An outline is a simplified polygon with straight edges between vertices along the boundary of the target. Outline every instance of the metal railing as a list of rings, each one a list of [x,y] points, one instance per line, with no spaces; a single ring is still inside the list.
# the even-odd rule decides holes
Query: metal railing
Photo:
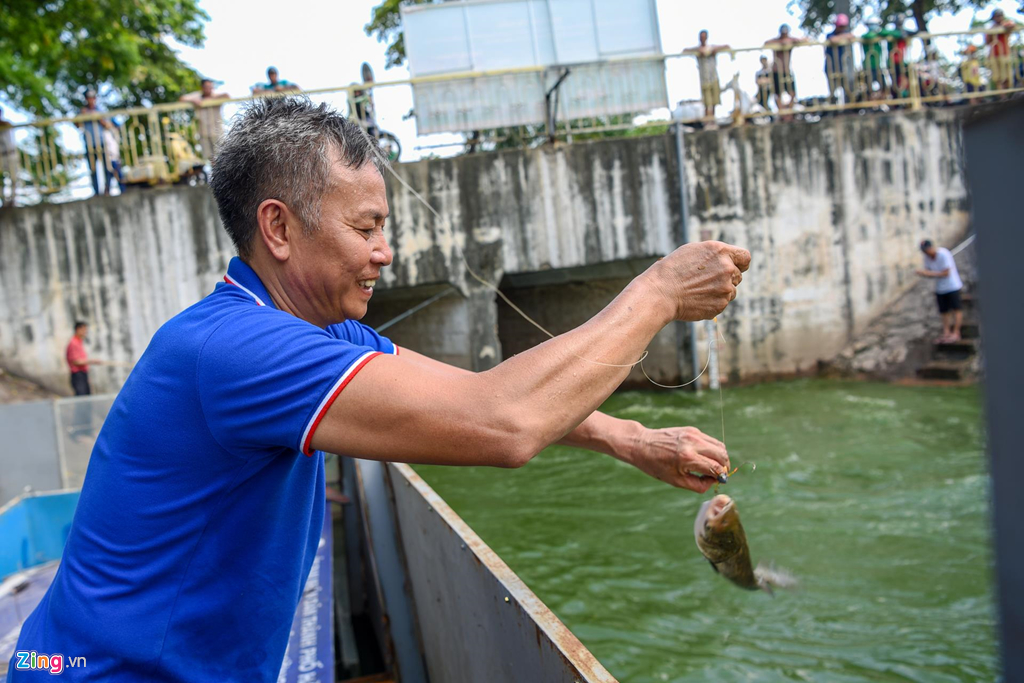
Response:
[[[892,35],[856,36],[848,34],[835,41],[802,40],[785,45],[769,42],[760,47],[715,50],[715,75],[728,83],[724,92],[733,91],[733,105],[729,116],[735,121],[756,118],[785,119],[840,111],[905,108],[915,110],[929,105],[966,103],[1004,97],[1024,91],[1024,45],[1020,40],[1022,25],[1012,29],[978,29],[967,32]],[[675,118],[688,122],[712,122],[716,117],[706,115],[705,108],[715,109],[720,88],[715,79],[701,78],[702,82],[688,109]],[[695,72],[700,71],[700,60],[710,58],[691,51],[683,51]],[[807,79],[814,83],[808,95],[801,84]],[[814,60],[820,65],[815,73]]]
[[[671,91],[683,95],[671,115],[666,109],[558,120],[552,132],[544,124],[485,131],[468,131],[454,143],[449,139],[435,145],[423,137],[417,149],[448,148],[455,152],[492,148],[503,143],[529,145],[544,138],[576,139],[630,129],[638,134],[656,132],[675,120],[693,124],[712,123],[720,112],[724,122],[808,118],[846,110],[918,109],[930,105],[974,102],[1024,93],[1024,62],[1019,28],[1009,32],[982,28],[968,33],[922,34],[897,39],[852,37],[842,47],[820,41],[719,50],[701,82],[695,53],[613,60],[619,73],[649,74],[651,61],[664,61]],[[251,97],[192,103],[182,102],[37,121],[0,129],[0,189],[5,202],[14,197],[18,204],[78,198],[98,193],[178,183],[199,184],[207,181],[208,163],[227,122]],[[363,123],[386,128],[406,113],[391,94],[415,86],[465,80],[480,86],[472,91],[497,100],[483,104],[498,109],[508,104],[500,100],[501,85],[513,77],[534,74],[543,77],[556,70],[540,66],[491,71],[441,75],[302,91],[314,101],[326,101]],[[789,70],[772,66],[773,53],[789,54]],[[366,101],[374,95],[380,105],[373,120],[365,115]],[[722,95],[731,95],[731,108],[717,105]],[[618,94],[614,86],[600,96],[613,100]],[[761,70],[760,55],[768,58],[768,70]],[[452,102],[452,108],[481,104]],[[585,74],[584,65],[573,68]]]

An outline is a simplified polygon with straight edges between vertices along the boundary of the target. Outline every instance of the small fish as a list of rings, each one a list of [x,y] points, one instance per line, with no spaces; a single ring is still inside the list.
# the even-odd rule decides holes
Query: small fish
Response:
[[[715,571],[742,588],[753,590],[761,589],[773,595],[773,587],[787,588],[795,585],[795,580],[786,573],[760,567],[753,569],[746,537],[734,501],[723,493],[703,503],[695,521],[694,532],[697,546]]]

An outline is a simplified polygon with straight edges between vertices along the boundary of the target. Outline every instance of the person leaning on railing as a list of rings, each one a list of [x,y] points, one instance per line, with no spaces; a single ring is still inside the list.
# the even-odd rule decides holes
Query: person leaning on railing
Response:
[[[212,160],[216,152],[216,148],[223,134],[223,119],[220,105],[215,103],[219,100],[229,99],[230,95],[225,92],[215,92],[215,86],[219,83],[209,78],[203,78],[201,82],[201,90],[180,96],[179,101],[191,103],[195,108],[195,113],[203,156],[207,160]]]
[[[760,58],[761,69],[756,72],[755,78],[757,89],[757,103],[766,111],[770,111],[770,100],[772,89],[772,69],[767,57],[763,55]]]
[[[904,29],[906,18],[901,14],[896,16],[890,27],[880,32],[881,36],[887,40],[888,65],[891,80],[892,96],[897,99],[909,97],[910,91],[909,71],[906,60],[906,54],[909,38],[914,34]]]
[[[1014,88],[1015,70],[1011,54],[1009,40],[1010,34],[1021,28],[1018,24],[1007,18],[1001,9],[995,9],[991,17],[991,28],[1002,30],[998,33],[989,34],[985,36],[986,44],[990,46],[990,67],[992,74],[992,85],[994,90],[1002,90]]]
[[[867,21],[868,30],[862,37],[864,56],[864,69],[868,94],[868,99],[884,99],[885,93],[889,86],[883,66],[884,61],[883,48],[884,37],[880,22],[876,17]]]
[[[959,68],[960,78],[964,85],[965,92],[970,93],[980,92],[984,90],[984,84],[981,74],[981,66],[977,54],[978,49],[977,45],[969,44],[964,49],[964,58]]]
[[[683,51],[683,55],[694,55],[697,61],[702,99],[705,111],[705,119],[710,123],[714,122],[715,107],[721,103],[721,88],[717,68],[717,53],[731,49],[726,45],[708,45],[708,30],[700,30],[699,35],[699,44]]]
[[[854,89],[853,51],[852,44],[857,40],[850,31],[849,17],[842,13],[836,16],[835,29],[826,37],[825,60],[824,67],[829,89],[829,101],[833,104],[837,103],[836,90],[842,90],[845,105],[853,102]]]
[[[276,67],[272,66],[267,69],[267,75],[268,81],[264,83],[259,83],[252,87],[252,91],[254,95],[268,94],[273,93],[297,93],[301,91],[301,87],[292,82],[279,78],[279,73]]]
[[[351,91],[349,97],[349,117],[354,120],[372,137],[377,138],[378,134],[372,88],[375,79],[372,68],[367,62],[361,64],[361,72],[362,82],[368,86],[364,89]]]
[[[944,89],[945,75],[939,57],[939,51],[933,44],[926,49],[926,56],[919,66],[917,71],[921,95],[925,97],[933,97],[945,94]]]
[[[97,170],[100,170],[104,179],[103,188],[103,195],[109,195],[111,182],[115,178],[105,148],[103,129],[114,133],[114,126],[108,118],[100,118],[79,122],[79,127],[82,131],[86,158],[90,171],[90,177],[95,196],[100,194],[100,185]],[[80,115],[92,115],[101,111],[97,101],[96,90],[90,89],[85,92],[86,104],[80,111]]]
[[[806,39],[793,38],[790,33],[790,27],[786,24],[782,24],[779,29],[779,35],[766,41],[765,46],[773,49],[773,62],[772,66],[774,93],[777,108],[781,111],[786,108],[791,108],[795,102],[796,96],[795,80],[790,65],[791,54],[794,47],[808,43]],[[784,93],[790,96],[788,105],[784,108],[782,96]]]

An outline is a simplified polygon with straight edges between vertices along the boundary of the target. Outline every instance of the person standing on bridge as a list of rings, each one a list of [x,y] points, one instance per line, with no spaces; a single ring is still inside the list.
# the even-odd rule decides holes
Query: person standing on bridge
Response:
[[[697,61],[702,100],[705,110],[704,123],[709,126],[714,126],[715,122],[714,117],[715,107],[721,103],[721,90],[717,66],[717,53],[730,50],[729,45],[708,45],[708,39],[709,35],[707,30],[701,30],[698,36],[699,44],[683,51],[683,55],[694,55]]]
[[[953,256],[947,248],[936,248],[930,240],[923,240],[919,246],[924,255],[924,268],[915,271],[920,276],[936,279],[935,288],[938,307],[943,323],[943,334],[936,341],[940,343],[956,342],[961,339],[962,312],[961,291],[963,286]]]
[[[223,117],[220,102],[231,98],[227,92],[216,92],[215,87],[219,83],[205,76],[201,81],[201,90],[185,94],[180,97],[179,101],[191,103],[195,108],[195,117],[203,156],[207,161],[212,160],[216,153],[217,144],[223,135]]]
[[[276,67],[272,66],[267,69],[267,75],[268,81],[264,83],[259,83],[252,87],[253,94],[256,95],[275,93],[298,92],[301,88],[296,84],[284,79],[280,79],[278,71]]]
[[[843,94],[843,104],[851,104],[854,98],[855,86],[855,80],[853,64],[853,43],[857,41],[850,30],[849,16],[841,13],[836,17],[834,30],[826,36],[825,59],[824,69],[829,91],[829,100],[831,104],[837,104],[836,90],[841,90]]]
[[[100,196],[100,175],[103,179],[103,195],[109,195],[114,177],[103,139],[103,131],[115,132],[114,126],[108,118],[94,118],[86,121],[80,121],[78,125],[82,132],[86,159],[89,167],[91,183],[96,196]],[[96,91],[90,88],[85,93],[86,104],[80,111],[80,115],[89,116],[94,116],[102,111],[98,103]]]
[[[276,682],[299,599],[317,549],[325,512],[325,451],[394,462],[520,467],[551,443],[571,444],[614,456],[671,485],[704,493],[730,465],[724,444],[691,427],[651,429],[595,411],[622,382],[657,332],[673,321],[712,319],[733,300],[751,257],[746,250],[718,242],[686,244],[651,265],[590,321],[477,375],[395,345],[361,323],[382,270],[393,261],[384,228],[389,214],[382,161],[370,138],[353,122],[305,98],[260,98],[233,122],[214,161],[211,185],[222,221],[238,252],[213,292],[160,327],[119,393],[96,442],[61,563],[48,592],[23,626],[16,649],[89,656],[86,671],[65,670],[75,680],[187,682]],[[26,680],[12,667],[9,682]]]
[[[800,39],[793,37],[787,24],[782,24],[779,29],[779,35],[768,40],[764,45],[773,49],[773,60],[772,65],[774,94],[777,108],[780,112],[787,108],[792,108],[796,101],[796,93],[795,80],[791,68],[791,58],[793,48],[806,43],[806,39]],[[789,95],[788,103],[784,106],[783,100],[784,93]]]
[[[1006,90],[1014,87],[1014,75],[1015,69],[1009,43],[1009,38],[1012,33],[1020,28],[1015,22],[1005,16],[1004,10],[996,8],[993,12],[990,21],[990,29],[1000,31],[985,35],[985,41],[990,47],[989,55],[990,59],[989,64],[992,76],[992,90]]]

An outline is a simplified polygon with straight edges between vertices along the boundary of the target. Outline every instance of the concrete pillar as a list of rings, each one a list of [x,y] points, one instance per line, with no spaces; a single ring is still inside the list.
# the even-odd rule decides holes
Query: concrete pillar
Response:
[[[489,288],[481,285],[469,288],[469,297],[463,300],[463,305],[467,307],[469,326],[469,365],[474,371],[479,372],[492,368],[502,360],[502,352],[498,334],[498,312],[496,300],[497,294]]]

